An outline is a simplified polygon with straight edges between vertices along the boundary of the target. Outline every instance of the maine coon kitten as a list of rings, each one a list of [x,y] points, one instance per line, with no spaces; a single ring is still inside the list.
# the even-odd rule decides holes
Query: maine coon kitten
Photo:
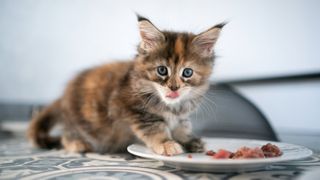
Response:
[[[124,151],[129,144],[141,141],[158,154],[172,155],[186,152],[204,152],[204,145],[200,139],[192,134],[190,122],[188,116],[197,106],[208,87],[208,79],[212,71],[214,57],[213,48],[224,24],[219,24],[197,35],[190,33],[181,33],[166,31],[161,31],[152,24],[148,19],[138,16],[140,34],[142,39],[138,47],[138,53],[132,61],[108,64],[84,71],[69,83],[62,97],[49,106],[32,119],[28,134],[34,145],[43,148],[53,148],[61,145],[69,152],[87,152],[92,151],[102,153]],[[50,131],[56,123],[61,123],[64,129],[61,137],[50,137]]]

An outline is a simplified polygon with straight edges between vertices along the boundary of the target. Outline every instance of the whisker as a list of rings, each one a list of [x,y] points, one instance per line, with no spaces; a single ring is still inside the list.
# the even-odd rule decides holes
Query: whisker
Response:
[[[214,114],[214,118],[215,120],[217,119],[216,116],[216,112],[217,104],[212,100],[207,97],[203,94],[198,92],[197,90],[193,90],[193,94],[194,93],[203,98],[204,101],[200,104],[200,108],[203,112],[204,113],[211,116],[213,115],[211,114]],[[213,110],[213,113],[212,112]]]

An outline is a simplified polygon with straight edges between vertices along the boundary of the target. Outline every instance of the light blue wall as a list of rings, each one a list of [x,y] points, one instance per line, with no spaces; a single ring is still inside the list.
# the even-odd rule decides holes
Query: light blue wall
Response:
[[[216,48],[218,56],[213,80],[250,78],[272,76],[320,71],[320,19],[320,1],[314,0],[272,0],[264,1],[248,0],[242,1],[236,0],[222,1],[215,0],[179,1],[165,0],[161,1],[141,0],[135,1],[75,0],[0,0],[0,101],[19,102],[49,102],[60,95],[67,81],[78,72],[84,68],[118,59],[125,59],[132,58],[135,53],[135,47],[139,40],[135,11],[150,18],[160,29],[185,30],[198,33],[215,24],[224,21],[230,21],[224,29]],[[240,91],[254,101],[267,115],[277,127],[297,128],[303,126],[307,129],[320,130],[319,123],[320,114],[315,108],[320,106],[319,85],[303,84],[295,84],[288,86],[239,87]],[[304,123],[300,123],[304,116]],[[296,95],[296,99],[291,99]]]
[[[130,58],[135,55],[135,47],[139,40],[136,20],[134,12],[138,12],[148,17],[161,28],[176,30],[186,30],[198,33],[216,23],[224,21],[229,21],[217,46],[217,54],[221,57],[217,60],[215,78],[220,79],[234,79],[251,77],[279,75],[320,70],[320,57],[319,53],[320,41],[320,9],[320,1],[312,0],[257,1],[253,0],[240,1],[236,0],[226,1],[209,0],[191,1],[174,1],[168,0],[160,1],[140,0],[136,1],[72,0],[68,1],[62,0],[0,0],[0,100],[13,101],[31,101],[46,102],[55,98],[59,95],[68,79],[77,72],[83,68],[115,59]]]

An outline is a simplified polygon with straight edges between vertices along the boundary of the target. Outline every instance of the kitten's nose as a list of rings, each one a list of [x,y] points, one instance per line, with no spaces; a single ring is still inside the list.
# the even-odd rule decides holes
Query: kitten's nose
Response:
[[[172,85],[168,87],[173,91],[177,91],[179,88],[179,86],[177,85]]]

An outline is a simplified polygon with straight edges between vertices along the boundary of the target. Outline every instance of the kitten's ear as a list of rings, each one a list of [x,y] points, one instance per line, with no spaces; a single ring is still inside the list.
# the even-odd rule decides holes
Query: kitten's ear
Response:
[[[192,43],[195,49],[196,53],[197,53],[203,57],[211,57],[213,54],[213,48],[219,36],[220,32],[222,28],[226,23],[220,23],[222,24],[218,24],[211,28],[199,34],[193,39]]]
[[[140,48],[146,51],[146,52],[150,52],[156,49],[160,46],[161,43],[165,41],[165,37],[164,34],[153,25],[150,20],[139,15],[137,15],[138,18],[139,28],[141,39]]]

